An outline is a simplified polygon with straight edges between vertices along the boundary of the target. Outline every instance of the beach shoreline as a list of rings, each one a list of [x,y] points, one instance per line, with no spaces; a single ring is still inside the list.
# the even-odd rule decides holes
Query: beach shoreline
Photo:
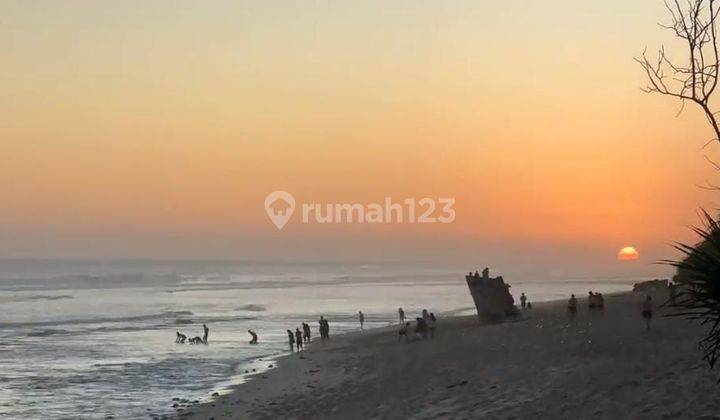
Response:
[[[681,319],[662,316],[663,309],[653,318],[651,331],[645,331],[639,307],[643,293],[623,293],[606,296],[605,312],[589,311],[583,299],[576,317],[570,320],[563,301],[538,303],[517,321],[481,326],[474,315],[439,319],[436,339],[407,343],[398,341],[396,328],[388,327],[334,336],[327,342],[314,342],[306,351],[281,357],[273,361],[275,368],[260,374],[209,402],[178,410],[176,416],[195,419],[254,418],[518,418],[527,416],[597,418],[718,418],[720,403],[706,396],[717,391],[717,372],[710,371],[696,345],[702,330],[697,324]],[[665,300],[663,295],[654,295],[657,306]]]

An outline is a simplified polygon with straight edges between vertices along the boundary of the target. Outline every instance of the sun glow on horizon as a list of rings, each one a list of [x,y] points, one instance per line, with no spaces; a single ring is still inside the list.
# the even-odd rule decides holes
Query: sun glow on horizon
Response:
[[[617,259],[621,261],[627,261],[636,260],[639,258],[639,254],[635,248],[631,246],[626,246],[628,247],[623,247],[618,253]]]

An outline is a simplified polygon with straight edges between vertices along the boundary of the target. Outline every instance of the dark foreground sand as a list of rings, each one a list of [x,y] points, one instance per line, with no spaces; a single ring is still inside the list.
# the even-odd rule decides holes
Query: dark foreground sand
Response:
[[[408,343],[398,342],[395,329],[382,329],[333,337],[329,343],[314,342],[308,351],[279,359],[279,368],[259,375],[230,394],[180,413],[183,418],[215,419],[238,418],[358,419],[451,418],[606,418],[611,419],[660,418],[720,418],[720,385],[716,381],[720,372],[710,372],[696,345],[701,329],[695,323],[656,315],[650,332],[646,332],[640,313],[641,295],[607,296],[605,314],[589,313],[583,302],[575,321],[570,322],[563,303],[538,305],[520,321],[481,327],[473,316],[440,320],[435,340]],[[656,302],[665,298],[657,295]]]

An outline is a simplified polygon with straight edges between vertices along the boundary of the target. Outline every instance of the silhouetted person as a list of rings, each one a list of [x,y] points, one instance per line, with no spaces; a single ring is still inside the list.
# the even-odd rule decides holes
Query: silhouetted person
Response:
[[[568,312],[572,319],[576,315],[577,311],[577,300],[574,294],[572,294],[568,302]]]
[[[250,344],[257,344],[258,340],[257,334],[253,331],[249,329],[248,332],[251,336],[252,338],[249,343]]]
[[[405,320],[405,313],[401,306],[398,310],[399,320],[401,324],[404,324]]]
[[[437,319],[436,318],[434,314],[435,313],[430,313],[430,315],[428,321],[427,320],[430,336],[430,338],[433,339],[435,334],[436,324]]]
[[[203,324],[203,328],[204,332],[202,340],[204,344],[208,344],[209,328],[205,325],[207,324]]]
[[[286,329],[288,336],[288,341],[291,353],[294,349],[294,341],[295,341],[293,332],[292,331],[288,329],[287,331]]]
[[[415,333],[417,338],[418,337],[424,339],[426,339],[428,330],[427,324],[424,318],[420,317],[416,318],[416,328]]]
[[[531,302],[527,302],[527,308],[528,310],[532,309],[532,304]]]
[[[648,295],[643,303],[642,308],[642,315],[645,320],[646,324],[646,330],[650,330],[650,324],[653,314],[653,305],[651,296]]]
[[[321,317],[319,321],[319,327],[321,338],[322,340],[326,340],[329,339],[329,324],[327,320],[322,316]]]
[[[360,324],[361,330],[365,329],[364,328],[364,325],[365,317],[362,311],[359,311],[358,316]]]
[[[520,302],[521,300],[521,305],[522,309],[524,309],[526,308],[526,304],[527,298],[524,293],[521,293]]]
[[[596,307],[595,296],[592,291],[589,291],[588,294],[588,307],[589,309],[593,309]]]
[[[295,334],[295,338],[297,349],[298,351],[302,350],[303,346],[303,343],[302,334],[299,328],[296,328]]]
[[[407,323],[402,324],[398,332],[398,341],[399,341],[404,337],[406,342],[409,341],[408,332],[408,331],[410,327],[410,322],[405,322]]]
[[[306,323],[303,322],[303,333],[305,342],[308,342],[308,344],[311,340],[311,333],[310,326]]]

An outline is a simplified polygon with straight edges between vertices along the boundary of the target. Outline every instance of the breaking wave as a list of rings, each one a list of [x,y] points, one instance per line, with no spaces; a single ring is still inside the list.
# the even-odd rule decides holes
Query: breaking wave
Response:
[[[245,311],[258,312],[262,312],[267,310],[266,306],[258,304],[246,304],[235,309],[238,311]]]
[[[178,317],[195,315],[190,311],[169,311],[161,313],[137,316],[108,318],[103,317],[99,318],[89,318],[45,321],[29,322],[14,322],[0,323],[0,327],[5,328],[30,327],[55,326],[60,325],[78,325],[104,323],[111,323],[130,322],[145,321],[159,319],[174,319]]]

